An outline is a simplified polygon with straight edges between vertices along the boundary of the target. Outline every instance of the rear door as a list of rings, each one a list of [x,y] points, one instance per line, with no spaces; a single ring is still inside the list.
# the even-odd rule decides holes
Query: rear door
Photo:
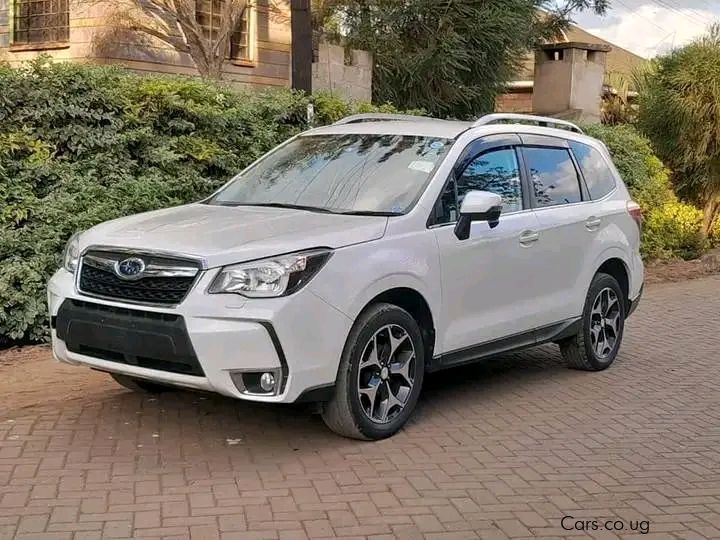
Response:
[[[594,248],[593,236],[602,228],[602,220],[596,204],[591,201],[568,142],[561,138],[533,135],[522,135],[522,153],[530,186],[531,203],[538,221],[538,248],[535,252],[534,269],[532,276],[543,311],[539,327],[555,324],[580,315],[584,299],[583,269]]]

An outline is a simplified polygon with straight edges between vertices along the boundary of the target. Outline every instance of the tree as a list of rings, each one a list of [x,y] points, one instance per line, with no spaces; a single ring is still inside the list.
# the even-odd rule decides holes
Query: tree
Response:
[[[346,41],[350,46],[371,51],[375,58],[373,98],[379,102],[389,101],[401,108],[421,108],[436,116],[449,117],[473,117],[493,110],[495,97],[504,90],[504,84],[516,74],[534,46],[545,40],[556,38],[569,23],[572,11],[591,8],[601,14],[607,8],[608,0],[566,0],[559,2],[547,0],[345,0],[316,0],[314,5],[324,13],[319,18],[340,17]]]
[[[189,54],[202,78],[222,79],[222,69],[227,59],[232,37],[236,32],[248,9],[252,8],[254,0],[113,0],[113,12],[109,16],[109,33],[104,35],[101,40],[102,46],[113,43],[118,32],[133,32],[140,38],[153,38],[161,41],[173,48],[177,52]],[[85,0],[90,3],[103,3],[110,5],[106,0]],[[219,10],[208,17],[203,13],[212,10]]]
[[[638,124],[651,140],[659,156],[672,171],[674,181],[681,195],[701,205],[704,209],[703,232],[706,236],[710,231],[720,212],[720,25],[714,25],[707,35],[686,46],[654,60],[648,69],[636,78],[639,92],[639,111]]]

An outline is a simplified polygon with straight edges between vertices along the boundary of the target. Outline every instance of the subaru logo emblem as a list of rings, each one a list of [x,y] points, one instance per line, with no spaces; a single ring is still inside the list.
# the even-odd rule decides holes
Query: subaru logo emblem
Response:
[[[127,280],[134,280],[142,278],[146,266],[145,263],[141,258],[133,257],[116,262],[114,268],[116,275],[121,278]]]

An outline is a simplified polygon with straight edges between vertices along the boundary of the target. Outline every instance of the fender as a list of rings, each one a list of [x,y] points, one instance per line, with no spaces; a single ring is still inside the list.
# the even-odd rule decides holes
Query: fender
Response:
[[[371,283],[358,294],[353,300],[351,306],[347,315],[354,320],[371,301],[372,299],[389,290],[397,288],[406,288],[413,289],[423,296],[429,307],[436,325],[437,323],[441,305],[441,295],[439,290],[434,292],[430,291],[422,280],[416,276],[410,273],[396,273],[381,278]]]
[[[317,278],[308,285],[314,292],[353,321],[373,298],[391,289],[398,288],[411,288],[424,297],[436,321],[440,313],[441,301],[440,272],[439,254],[434,236],[424,230],[412,234],[392,237],[354,246],[349,249],[338,249],[328,263]],[[344,295],[337,295],[337,287],[343,288]]]
[[[589,289],[591,281],[598,270],[605,262],[611,259],[618,259],[622,261],[629,279],[631,287],[633,274],[632,269],[632,264],[627,255],[627,250],[616,246],[612,246],[602,251],[595,259],[590,267],[585,271],[581,277],[582,283],[586,292]]]

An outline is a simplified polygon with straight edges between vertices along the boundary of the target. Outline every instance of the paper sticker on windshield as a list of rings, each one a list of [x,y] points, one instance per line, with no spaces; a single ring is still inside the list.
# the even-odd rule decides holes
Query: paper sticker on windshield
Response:
[[[408,166],[409,169],[423,172],[427,173],[431,173],[434,168],[434,163],[430,161],[417,160],[411,162]]]
[[[437,150],[443,148],[445,144],[443,142],[439,141],[434,141],[429,145],[431,149]]]

